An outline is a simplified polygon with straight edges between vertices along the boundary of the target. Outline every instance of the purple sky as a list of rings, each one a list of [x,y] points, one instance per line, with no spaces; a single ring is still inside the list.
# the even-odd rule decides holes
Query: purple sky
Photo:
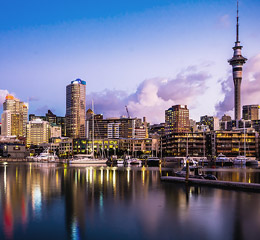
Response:
[[[108,117],[126,115],[125,106],[127,104],[132,117],[146,116],[148,121],[155,123],[164,122],[164,111],[174,104],[188,104],[191,118],[198,120],[201,115],[219,115],[225,112],[233,115],[233,88],[231,76],[231,68],[226,61],[232,57],[235,38],[236,0],[207,1],[147,0],[139,1],[135,0],[119,2],[114,0],[108,1],[95,1],[45,1],[39,5],[33,1],[27,1],[22,4],[18,1],[6,2],[2,4],[0,11],[0,105],[8,91],[24,101],[29,101],[30,113],[45,114],[49,108],[59,115],[65,115],[65,90],[70,81],[80,77],[87,82],[87,107],[91,106],[91,99],[94,99],[96,112],[101,113]],[[249,59],[245,65],[242,86],[242,104],[259,104],[260,58],[260,47],[259,16],[260,4],[258,0],[247,1],[240,0],[241,42],[243,46],[243,55]]]

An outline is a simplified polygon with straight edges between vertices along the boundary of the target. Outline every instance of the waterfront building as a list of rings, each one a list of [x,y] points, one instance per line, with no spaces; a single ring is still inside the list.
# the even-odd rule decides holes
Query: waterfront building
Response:
[[[2,120],[2,124],[8,127],[10,129],[6,130],[5,128],[5,134],[7,134],[14,135],[18,137],[25,137],[26,135],[26,126],[28,119],[28,104],[19,100],[12,95],[8,94],[5,99],[5,101],[3,104],[3,108],[4,112],[6,111],[10,111],[9,113],[5,113]],[[4,122],[8,120],[8,123]]]
[[[61,157],[65,157],[72,156],[73,154],[73,139],[66,137],[62,137],[60,142],[59,143],[59,156]]]
[[[75,138],[84,138],[86,134],[86,82],[81,80],[82,79],[77,79],[73,81],[71,81],[71,84],[67,85],[66,90],[66,134],[68,137]]]
[[[259,105],[244,105],[243,108],[243,119],[246,120],[258,120],[259,118]]]
[[[26,145],[18,142],[0,142],[0,156],[6,158],[20,158],[22,159],[27,158],[25,157],[29,155],[29,153],[26,149]]]
[[[162,136],[162,147],[164,155],[164,156],[175,157],[187,157],[185,156],[202,157],[207,156],[209,151],[207,141],[206,141],[208,133],[200,132],[195,132],[191,133],[173,133]]]
[[[43,143],[48,143],[49,139],[49,122],[45,121],[44,121],[41,119],[36,119],[32,121],[30,121],[28,122],[27,127],[27,145],[39,145]]]
[[[94,142],[94,152],[100,156],[109,156],[118,154],[119,142],[119,140],[117,139],[110,139],[106,138],[108,139],[95,139]],[[92,153],[92,140],[85,138],[81,139],[73,139],[73,153],[76,154],[88,154]]]
[[[175,105],[165,111],[165,134],[188,132],[190,132],[189,112],[187,105]]]
[[[151,155],[151,154],[153,150],[158,153],[159,151],[159,146],[158,139],[154,138],[145,138],[143,139],[120,139],[119,144],[119,150],[129,155],[131,155],[135,157],[137,156],[146,155]]]
[[[242,51],[242,46],[240,45],[239,36],[239,23],[238,8],[238,4],[237,6],[237,15],[236,34],[236,40],[234,48],[233,46],[234,53],[232,58],[228,61],[229,63],[232,67],[233,72],[234,92],[234,103],[235,113],[234,120],[238,122],[241,118],[241,91],[242,73],[242,69],[244,64],[247,60],[246,58],[242,56],[241,49]]]
[[[244,129],[238,129],[240,130],[224,131],[217,131],[211,132],[211,143],[210,141],[211,155],[212,157],[216,157],[221,153],[227,156],[228,157],[235,157],[239,155],[244,155],[245,152],[247,157],[258,157],[258,133],[254,131],[251,131],[251,129],[247,129],[244,135]]]

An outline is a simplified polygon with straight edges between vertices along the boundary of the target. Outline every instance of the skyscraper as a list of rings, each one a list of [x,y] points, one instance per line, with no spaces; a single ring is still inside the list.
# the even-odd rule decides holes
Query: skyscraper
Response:
[[[177,133],[182,133],[189,132],[190,130],[189,111],[189,110],[187,107],[187,105],[175,105],[165,111],[165,132],[166,134]]]
[[[3,104],[3,108],[4,112],[9,111],[8,115],[9,117],[7,119],[7,115],[6,115],[2,117],[3,125],[4,125],[10,129],[6,130],[6,134],[15,135],[19,137],[24,136],[26,136],[26,126],[28,119],[28,104],[21,101],[13,96],[9,94],[5,97],[5,101]],[[7,120],[8,119],[8,124],[3,121]]]
[[[239,25],[238,6],[238,0],[237,2],[237,15],[236,34],[236,40],[234,48],[233,46],[234,53],[232,58],[228,61],[231,66],[232,64],[233,73],[234,91],[235,119],[237,123],[241,118],[241,93],[240,95],[241,89],[242,73],[242,69],[243,65],[247,60],[247,59],[243,57],[241,52],[242,46],[240,45],[239,36]]]
[[[84,138],[85,136],[86,127],[85,123],[86,113],[86,82],[81,80],[82,79],[77,79],[73,81],[71,81],[71,84],[67,85],[66,90],[66,133],[68,137],[77,138]]]

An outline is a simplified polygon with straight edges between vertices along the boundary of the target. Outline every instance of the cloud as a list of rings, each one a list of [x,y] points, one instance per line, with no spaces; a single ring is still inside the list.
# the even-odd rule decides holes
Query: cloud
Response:
[[[0,104],[2,109],[2,105],[5,100],[6,95],[9,94],[8,90],[4,90],[0,89]]]
[[[244,65],[243,72],[243,77],[241,87],[241,105],[260,104],[260,53],[248,60],[248,62]],[[224,100],[217,103],[216,108],[217,113],[218,111],[218,116],[222,116],[226,112],[234,111],[234,87],[231,73],[230,71],[227,78],[221,81],[222,91],[224,95]]]
[[[140,83],[136,91],[131,94],[123,91],[113,90],[107,90],[97,93],[90,93],[90,99],[94,99],[95,103],[95,108],[97,113],[103,113],[107,117],[117,117],[121,115],[126,115],[125,105],[127,104],[131,117],[141,117],[146,116],[148,121],[155,123],[164,122],[164,112],[173,105],[178,104],[189,105],[190,108],[195,107],[197,103],[197,97],[202,93],[204,93],[207,88],[205,82],[211,77],[207,72],[199,71],[200,66],[190,66],[182,71],[174,78],[162,78],[162,77],[147,79]]]
[[[125,115],[125,105],[127,104],[128,94],[127,92],[118,90],[112,90],[106,89],[100,92],[93,92],[88,95],[87,104],[87,108],[92,108],[91,106],[91,102],[93,99],[94,103],[94,109],[95,113],[101,113],[106,115],[106,117],[113,117],[123,115]]]

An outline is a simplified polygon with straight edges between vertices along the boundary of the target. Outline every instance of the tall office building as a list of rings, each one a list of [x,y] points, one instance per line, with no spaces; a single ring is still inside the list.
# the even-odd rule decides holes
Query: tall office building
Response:
[[[234,48],[233,46],[234,53],[232,58],[228,61],[231,66],[232,64],[233,73],[234,91],[235,119],[233,119],[237,121],[241,119],[241,93],[240,95],[241,89],[242,73],[242,69],[243,65],[247,60],[247,59],[243,57],[241,52],[242,46],[240,45],[239,36],[239,25],[238,6],[238,1],[237,3],[237,15],[236,34],[236,40]]]
[[[246,120],[258,120],[259,118],[259,105],[244,105],[243,108],[243,119]]]
[[[9,94],[6,97],[5,101],[3,104],[3,108],[4,112],[6,111],[10,111],[10,118],[11,118],[9,123],[10,130],[6,131],[11,133],[9,134],[11,135],[15,135],[19,137],[22,136],[26,136],[26,126],[28,119],[28,104],[24,102],[21,101],[13,96]],[[5,122],[4,123],[5,119],[7,119],[9,122],[9,118],[4,118],[3,118],[4,120],[2,120],[3,124],[7,126]]]
[[[165,111],[165,134],[178,133],[187,132],[191,131],[190,130],[189,111],[187,107],[187,105],[175,105]]]
[[[4,136],[9,136],[13,135],[11,133],[11,112],[10,110],[6,110],[2,113],[1,118],[2,122],[1,131],[1,135]]]
[[[66,87],[66,134],[68,137],[77,138],[84,138],[85,136],[86,128],[86,124],[85,120],[86,116],[86,82],[79,79],[77,79],[73,81]]]

